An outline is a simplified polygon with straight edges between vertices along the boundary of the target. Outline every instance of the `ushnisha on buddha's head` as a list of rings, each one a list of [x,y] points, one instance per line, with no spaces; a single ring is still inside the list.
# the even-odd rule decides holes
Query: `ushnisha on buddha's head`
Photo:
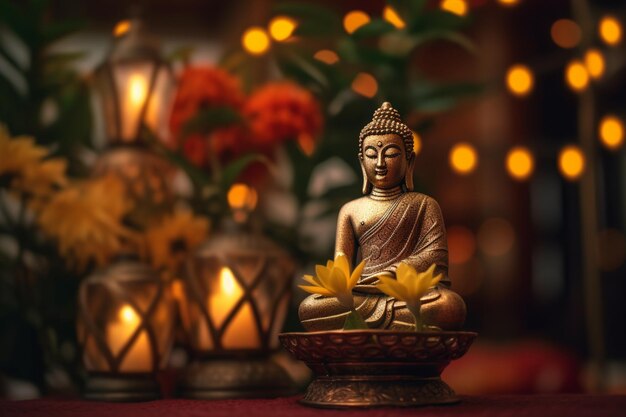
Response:
[[[369,194],[373,187],[384,189],[390,189],[401,186],[407,191],[413,191],[413,172],[415,159],[413,151],[413,140],[412,131],[403,123],[397,110],[393,108],[389,102],[384,102],[374,113],[373,119],[361,131],[359,137],[359,157],[363,175],[363,194]]]

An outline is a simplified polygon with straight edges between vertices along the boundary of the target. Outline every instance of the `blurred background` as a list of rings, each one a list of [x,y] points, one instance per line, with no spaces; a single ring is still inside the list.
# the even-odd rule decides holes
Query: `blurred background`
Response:
[[[0,1],[0,394],[12,398],[76,391],[83,381],[75,326],[79,282],[121,252],[131,251],[175,282],[183,261],[227,217],[261,231],[290,251],[300,272],[292,277],[294,292],[284,330],[300,330],[296,306],[306,295],[296,287],[300,275],[333,256],[336,214],[343,203],[360,196],[358,133],[383,101],[390,101],[415,132],[416,190],[434,197],[441,205],[448,232],[451,287],[464,297],[468,308],[467,330],[477,331],[480,339],[443,377],[460,393],[626,392],[626,154],[623,121],[626,113],[625,5],[617,0],[200,1]],[[123,40],[132,38],[138,26],[154,48],[158,39],[158,65],[166,66],[173,82],[167,89],[154,81],[155,98],[134,123],[109,117],[112,98],[119,95],[100,76],[108,64],[124,61]],[[108,163],[109,151],[120,146],[148,149],[169,168],[134,160]],[[185,359],[185,337],[177,337],[169,368],[176,369]],[[129,182],[168,171],[166,191],[149,178],[147,188]],[[109,173],[122,166],[125,198],[113,192],[120,188],[107,182]],[[306,371],[281,358],[297,379],[306,380]],[[147,94],[143,86],[132,88],[126,114],[132,114],[132,91],[141,97]]]

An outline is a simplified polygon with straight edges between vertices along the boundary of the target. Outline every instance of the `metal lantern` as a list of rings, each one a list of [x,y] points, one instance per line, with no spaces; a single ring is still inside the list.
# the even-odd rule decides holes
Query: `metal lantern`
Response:
[[[142,127],[146,126],[158,137],[163,138],[167,133],[167,123],[169,116],[171,97],[173,91],[174,79],[171,69],[161,55],[159,43],[146,32],[143,22],[137,18],[130,22],[128,31],[118,36],[105,62],[97,69],[95,77],[96,89],[103,112],[106,134],[109,144],[134,143],[139,142]]]
[[[174,80],[171,68],[162,58],[158,42],[148,34],[141,20],[135,19],[129,22],[125,20],[127,30],[116,37],[115,42],[106,60],[96,71],[95,78],[96,93],[99,97],[108,145],[107,149],[96,161],[93,172],[96,177],[113,173],[124,182],[128,195],[141,207],[157,208],[166,206],[171,203],[174,168],[166,160],[150,150],[149,144],[143,141],[142,128],[147,127],[159,140],[166,137]]]
[[[189,337],[189,341],[196,360],[189,367],[183,380],[183,392],[185,396],[193,398],[256,397],[281,395],[290,392],[293,385],[287,373],[268,357],[278,348],[278,335],[284,322],[290,299],[291,278],[295,270],[295,264],[290,256],[272,241],[258,234],[249,233],[240,229],[229,233],[217,233],[204,243],[189,260],[186,279],[186,298],[181,315]]]
[[[157,273],[145,264],[131,260],[119,260],[92,275],[82,282],[79,292],[78,339],[83,351],[83,363],[89,375],[84,396],[89,399],[109,401],[134,401],[158,398],[159,390],[155,378],[156,372],[164,366],[173,342],[175,307],[172,297]]]

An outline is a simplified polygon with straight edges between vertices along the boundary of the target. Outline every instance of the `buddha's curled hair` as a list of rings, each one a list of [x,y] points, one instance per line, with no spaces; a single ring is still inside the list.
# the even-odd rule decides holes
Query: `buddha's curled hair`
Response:
[[[359,159],[363,160],[363,151],[362,153],[363,140],[368,136],[372,135],[395,134],[401,137],[404,143],[405,147],[406,158],[409,159],[413,151],[413,137],[412,132],[401,120],[399,112],[391,106],[390,102],[384,102],[374,113],[372,121],[365,126],[361,131],[359,137]]]

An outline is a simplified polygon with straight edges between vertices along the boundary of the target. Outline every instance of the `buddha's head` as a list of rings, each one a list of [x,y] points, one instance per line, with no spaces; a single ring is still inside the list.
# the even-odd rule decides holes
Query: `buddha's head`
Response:
[[[373,185],[378,188],[387,189],[402,185],[409,191],[413,191],[413,171],[415,158],[413,151],[413,139],[412,132],[401,120],[398,111],[392,107],[390,103],[385,102],[375,111],[372,121],[361,130],[359,137],[359,157],[363,175],[363,194],[370,194]]]

